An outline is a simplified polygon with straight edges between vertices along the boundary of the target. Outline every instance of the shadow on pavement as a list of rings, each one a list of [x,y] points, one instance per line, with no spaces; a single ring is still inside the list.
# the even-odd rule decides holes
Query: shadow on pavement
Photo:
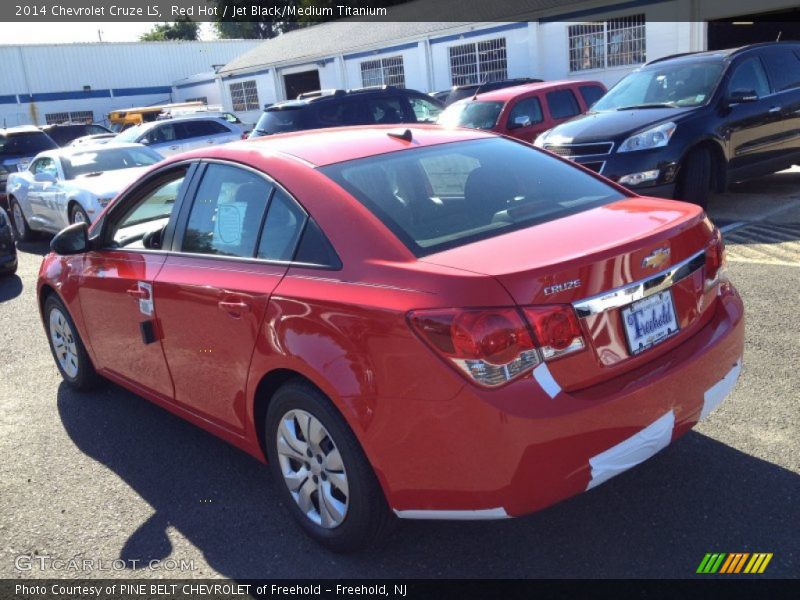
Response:
[[[165,528],[174,527],[202,552],[211,568],[230,578],[359,578],[392,577],[447,578],[605,577],[691,577],[706,552],[774,552],[774,557],[765,576],[796,576],[800,544],[800,476],[693,431],[641,466],[586,494],[526,518],[489,522],[404,522],[384,548],[365,555],[341,556],[328,553],[303,536],[279,502],[264,465],[208,434],[113,384],[93,394],[78,394],[62,383],[58,393],[58,408],[64,428],[79,449],[117,474],[155,510],[153,516],[130,531],[128,539],[120,551],[120,559],[145,561],[169,556],[172,550]]]
[[[0,302],[8,301],[20,295],[23,289],[23,283],[21,279],[18,275],[13,275],[9,276],[0,276]]]
[[[36,254],[40,256],[46,256],[50,251],[50,243],[52,236],[44,234],[39,234],[38,238],[33,240],[24,242],[20,241],[17,242],[17,251],[32,254]]]

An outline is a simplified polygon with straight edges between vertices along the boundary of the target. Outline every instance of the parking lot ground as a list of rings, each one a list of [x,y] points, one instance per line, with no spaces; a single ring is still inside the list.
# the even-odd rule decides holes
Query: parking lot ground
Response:
[[[704,423],[652,459],[594,490],[529,517],[496,522],[404,522],[384,548],[366,555],[336,557],[304,538],[279,505],[266,468],[253,459],[117,386],[110,385],[90,394],[76,394],[60,382],[37,313],[33,283],[48,241],[21,245],[19,275],[0,282],[0,577],[168,577],[363,578],[692,577],[705,552],[771,552],[775,555],[763,577],[798,577],[800,573],[800,344],[797,315],[800,274],[797,247],[800,236],[800,171],[793,170],[742,185],[713,199],[708,212],[721,223],[733,226],[727,234],[730,275],[744,298],[747,311],[747,336],[743,372],[734,393]],[[121,570],[83,572],[33,569],[20,571],[17,557],[34,555],[64,560],[127,561]],[[153,559],[155,569],[141,568]]]

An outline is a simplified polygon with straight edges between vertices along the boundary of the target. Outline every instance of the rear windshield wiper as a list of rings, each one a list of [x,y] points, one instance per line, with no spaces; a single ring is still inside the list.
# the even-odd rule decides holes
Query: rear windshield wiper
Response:
[[[632,105],[620,107],[615,110],[619,110],[618,111],[638,109],[661,108],[675,108],[676,106],[670,103],[648,103],[646,104]]]

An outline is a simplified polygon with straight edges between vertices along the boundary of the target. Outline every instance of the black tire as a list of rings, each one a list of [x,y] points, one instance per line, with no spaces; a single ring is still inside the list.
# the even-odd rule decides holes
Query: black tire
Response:
[[[85,210],[78,204],[74,204],[69,212],[69,219],[71,224],[78,222],[77,218],[80,217],[82,218],[82,222],[85,222],[88,227],[91,223],[91,222]]]
[[[55,363],[65,382],[77,390],[82,391],[87,391],[97,386],[101,379],[95,370],[69,313],[60,300],[55,294],[51,294],[46,300],[44,310],[44,324],[49,344]],[[67,371],[58,355],[51,329],[51,324],[54,311],[59,311],[63,317],[68,329],[63,330],[68,334],[60,337],[76,351],[72,354],[76,357],[76,368],[74,373]]]
[[[711,156],[708,150],[704,148],[695,148],[688,153],[682,164],[679,176],[678,199],[697,204],[703,208],[707,208],[712,182],[711,172],[712,165]]]
[[[10,214],[12,227],[16,240],[24,242],[33,240],[34,234],[28,224],[20,204],[16,199],[10,199]]]
[[[14,266],[4,271],[0,272],[0,275],[5,276],[10,276],[15,275],[18,269],[18,261]]]
[[[266,415],[265,440],[269,465],[283,502],[303,531],[313,539],[330,550],[343,553],[364,550],[380,544],[387,536],[395,521],[373,470],[357,440],[342,416],[327,397],[311,384],[298,379],[287,382],[276,391],[271,401]],[[341,523],[331,528],[326,528],[312,520],[300,507],[293,497],[284,478],[278,452],[278,431],[284,417],[297,409],[312,416],[321,423],[329,437],[322,440],[320,447],[329,440],[340,453],[348,489],[346,512]],[[313,476],[310,471],[306,470],[308,483]],[[315,506],[319,507],[320,496],[318,492]],[[309,465],[314,462],[313,454],[308,460]]]

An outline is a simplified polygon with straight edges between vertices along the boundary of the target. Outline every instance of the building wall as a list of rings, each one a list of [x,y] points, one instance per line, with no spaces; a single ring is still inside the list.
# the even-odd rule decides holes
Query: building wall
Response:
[[[195,82],[173,84],[172,101],[179,102],[191,100],[205,97],[208,105],[221,105],[223,101],[218,83],[212,73],[207,77]]]
[[[94,121],[103,121],[107,113],[114,109],[158,103],[171,100],[173,82],[196,73],[210,70],[212,66],[226,63],[259,43],[255,41],[230,40],[226,41],[200,42],[87,43],[81,44],[0,46],[0,62],[3,66],[3,76],[0,80],[0,123],[9,126],[20,124],[45,124],[45,114],[92,110]]]

